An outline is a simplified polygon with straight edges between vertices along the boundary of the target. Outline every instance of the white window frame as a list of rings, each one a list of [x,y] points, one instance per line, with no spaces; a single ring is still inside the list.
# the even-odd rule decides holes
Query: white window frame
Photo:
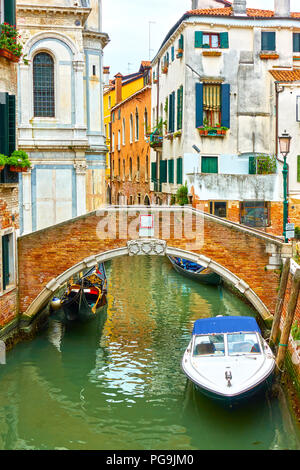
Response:
[[[9,248],[9,256],[11,260],[12,258],[12,264],[8,267],[12,268],[8,270],[12,273],[12,278],[10,283],[4,291],[3,288],[3,271],[2,260],[1,263],[1,290],[0,295],[16,288],[17,282],[17,272],[16,249],[16,233],[14,228],[11,228],[3,230],[0,232],[1,238],[1,245],[0,249],[1,251],[1,260],[3,259],[2,252],[2,238],[6,235],[12,235]]]
[[[4,0],[0,0],[0,24],[4,22]]]

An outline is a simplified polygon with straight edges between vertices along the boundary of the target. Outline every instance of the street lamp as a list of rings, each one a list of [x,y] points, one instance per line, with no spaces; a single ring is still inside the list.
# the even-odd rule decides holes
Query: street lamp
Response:
[[[282,154],[284,159],[283,166],[283,172],[282,170],[283,178],[284,207],[283,212],[283,234],[286,244],[288,241],[286,234],[286,227],[288,220],[288,207],[287,186],[288,170],[288,166],[286,161],[288,153],[290,152],[290,148],[291,136],[287,134],[285,129],[285,131],[279,138],[280,153]]]

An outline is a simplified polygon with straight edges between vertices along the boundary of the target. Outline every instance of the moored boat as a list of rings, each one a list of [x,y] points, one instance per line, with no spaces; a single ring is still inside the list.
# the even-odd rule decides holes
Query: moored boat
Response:
[[[253,317],[217,316],[219,317],[200,319],[195,321],[191,340],[184,354],[182,361],[182,368],[184,373],[196,386],[202,393],[212,398],[232,403],[249,397],[257,393],[271,383],[275,364],[275,358],[269,346],[262,336],[259,326]]]
[[[168,256],[168,258],[172,264],[173,267],[176,271],[185,276],[198,281],[205,284],[214,285],[219,285],[222,281],[221,276],[214,272],[210,269],[204,267],[199,264],[190,261],[183,258]]]
[[[89,270],[84,274],[75,282],[71,281],[68,286],[66,291],[61,299],[61,305],[67,320],[72,321],[76,320],[85,321],[91,318],[95,317],[96,311],[106,304],[107,282],[105,268],[104,264],[102,263]]]

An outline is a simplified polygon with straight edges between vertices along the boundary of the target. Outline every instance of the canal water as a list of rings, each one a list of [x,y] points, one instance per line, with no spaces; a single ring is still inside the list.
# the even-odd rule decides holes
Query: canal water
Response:
[[[68,449],[143,450],[174,449],[178,450],[215,449],[300,449],[299,440],[290,414],[283,400],[271,394],[263,396],[236,409],[223,408],[197,392],[181,371],[181,359],[190,337],[193,323],[197,318],[219,315],[254,315],[253,310],[224,288],[205,286],[183,277],[173,270],[167,258],[142,256],[120,258],[107,264],[108,284],[108,304],[95,319],[87,324],[66,326],[53,318],[49,319],[49,326],[32,341],[18,344],[7,356],[7,364],[0,367],[0,449]]]

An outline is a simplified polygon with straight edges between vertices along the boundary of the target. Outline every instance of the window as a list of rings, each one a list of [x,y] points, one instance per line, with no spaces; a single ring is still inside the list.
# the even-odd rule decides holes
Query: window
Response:
[[[275,51],[276,49],[276,34],[275,32],[263,31],[261,33],[261,50],[264,51]]]
[[[16,99],[15,95],[10,95],[7,93],[0,93],[0,154],[9,155],[15,150],[16,142]]]
[[[122,144],[125,145],[125,129],[126,131],[125,124],[125,118],[123,118],[122,127]]]
[[[251,353],[261,354],[261,350],[257,336],[255,333],[236,333],[227,335],[228,347],[228,351],[229,355],[237,355]]]
[[[16,1],[14,0],[5,0],[3,1],[1,0],[1,10],[3,10],[2,18],[5,22],[10,24],[11,25],[16,25]]]
[[[175,49],[173,45],[171,48],[171,60],[174,61],[175,59]]]
[[[218,157],[208,157],[202,156],[201,161],[201,173],[218,173]]]
[[[54,117],[55,115],[54,83],[54,63],[52,57],[47,53],[43,52],[38,54],[34,57],[33,64],[33,82],[34,104],[34,117]]]
[[[174,182],[174,159],[169,159],[168,162],[168,180],[170,184],[173,184]]]
[[[116,134],[112,133],[112,142],[111,147],[113,153],[114,151],[115,139],[115,135]]]
[[[14,233],[2,236],[2,288],[4,292],[10,285],[15,285],[14,258]]]
[[[177,159],[177,184],[182,184],[183,180],[183,174],[182,161],[182,157],[178,158]]]
[[[121,133],[119,129],[118,134],[118,151],[120,151],[121,147]]]
[[[241,204],[241,223],[251,227],[265,227],[269,225],[269,203],[265,201],[242,201]]]
[[[112,115],[112,121],[114,124],[115,120],[115,113],[113,110]]]
[[[160,163],[160,182],[163,183],[167,183],[167,160],[161,160]]]
[[[109,96],[108,99],[108,107],[110,110],[111,106],[111,96]]]
[[[134,142],[133,141],[133,117],[131,113],[130,118],[130,143]]]
[[[145,173],[145,179],[146,183],[148,181],[149,173],[148,166],[149,168],[149,158],[147,154],[146,158]]]
[[[4,0],[0,0],[0,24],[4,22]]]
[[[121,118],[121,110],[119,107],[118,112],[118,120],[122,119]]]
[[[227,202],[225,201],[210,201],[210,214],[220,217],[226,218],[227,214]]]
[[[131,182],[132,178],[132,159],[130,156],[129,163],[129,179]]]
[[[121,177],[121,161],[122,160],[118,159],[118,176]]]
[[[136,127],[135,130],[135,139],[136,141],[139,140],[139,117],[138,110],[136,107],[135,119],[135,123]]]
[[[123,181],[125,181],[125,159],[123,159]]]
[[[144,117],[144,131],[145,137],[148,131],[148,115],[147,108],[145,108]]]
[[[175,92],[172,92],[169,96],[169,101],[168,105],[169,109],[168,124],[168,131],[171,133],[173,133],[175,129]]]
[[[215,127],[219,124],[224,127],[230,128],[230,84],[196,83],[196,127],[207,126]]]
[[[217,335],[199,335],[195,336],[193,347],[193,357],[197,357],[209,355],[220,356],[225,356],[225,351],[224,334],[219,334]]]
[[[96,76],[96,65],[93,65],[92,70],[92,75],[95,76]]]
[[[195,34],[195,48],[229,48],[229,39],[228,32],[216,33],[204,32],[200,31],[196,31]]]
[[[137,176],[136,174],[137,180],[139,180],[140,174],[140,159],[138,155],[137,160]]]
[[[293,33],[293,52],[300,52],[300,33]]]

